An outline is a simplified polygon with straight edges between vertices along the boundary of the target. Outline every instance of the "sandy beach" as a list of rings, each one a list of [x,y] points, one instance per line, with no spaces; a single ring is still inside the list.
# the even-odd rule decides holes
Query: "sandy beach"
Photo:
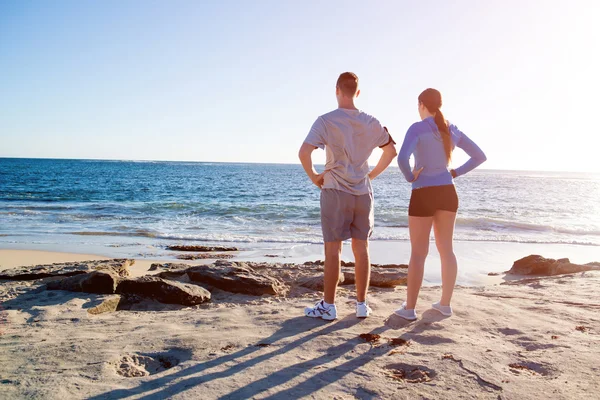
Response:
[[[0,400],[226,400],[250,399],[287,400],[600,400],[600,170],[595,119],[586,118],[587,104],[597,104],[600,1],[543,2],[435,2],[149,1],[37,1],[0,1],[0,169]],[[337,291],[332,295],[337,265],[339,253],[340,269]],[[327,290],[324,294],[325,247],[327,251]],[[416,306],[412,309],[419,279],[422,283]],[[371,266],[368,283],[365,272],[366,258]]]
[[[405,286],[371,289],[370,302],[375,314],[364,321],[354,317],[353,286],[341,286],[338,295],[339,320],[330,323],[302,317],[303,307],[319,299],[319,291],[291,289],[282,295],[249,296],[211,289],[212,301],[190,307],[148,302],[131,309],[93,315],[88,310],[114,296],[41,289],[44,281],[1,281],[2,331],[0,338],[0,362],[2,398],[164,399],[314,398],[357,399],[547,399],[597,398],[600,391],[598,360],[600,353],[600,304],[597,300],[600,271],[516,280],[499,277],[497,283],[457,288],[453,301],[455,316],[444,317],[428,307],[441,294],[438,286],[424,287],[417,310],[421,318],[412,324],[392,314],[405,297]],[[30,264],[102,258],[88,255],[1,250],[0,269]],[[137,262],[130,269],[132,276],[148,273],[147,266]]]

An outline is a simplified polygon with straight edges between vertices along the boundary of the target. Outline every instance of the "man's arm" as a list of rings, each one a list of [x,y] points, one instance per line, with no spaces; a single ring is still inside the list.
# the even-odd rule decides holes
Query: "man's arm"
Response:
[[[302,145],[299,151],[298,156],[305,171],[308,176],[311,180],[317,187],[321,188],[323,184],[323,174],[318,174],[314,168],[312,161],[312,152],[318,147],[316,147],[305,142]]]
[[[382,147],[383,152],[381,156],[379,161],[373,170],[370,171],[369,176],[370,179],[373,180],[385,170],[396,156],[397,154],[395,146],[392,140],[386,146]]]

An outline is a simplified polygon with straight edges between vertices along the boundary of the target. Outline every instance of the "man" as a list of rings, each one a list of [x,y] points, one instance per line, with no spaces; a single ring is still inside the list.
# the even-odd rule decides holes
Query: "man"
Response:
[[[357,109],[353,103],[359,95],[358,78],[354,73],[346,72],[340,75],[336,85],[337,109],[317,118],[299,151],[299,158],[307,174],[313,183],[321,189],[321,222],[325,248],[324,298],[313,307],[306,307],[305,316],[333,320],[337,318],[337,310],[335,304],[335,297],[341,267],[340,262],[342,241],[352,238],[352,248],[355,258],[355,282],[357,293],[356,314],[360,319],[370,315],[371,310],[366,301],[366,297],[370,276],[370,264],[368,242],[374,225],[373,198],[371,181],[386,169],[396,155],[395,143],[386,128],[382,127],[377,119]],[[316,148],[326,149],[326,163],[324,172],[319,175],[313,167],[311,155]],[[383,153],[376,167],[369,173],[368,158],[376,147],[383,148]]]

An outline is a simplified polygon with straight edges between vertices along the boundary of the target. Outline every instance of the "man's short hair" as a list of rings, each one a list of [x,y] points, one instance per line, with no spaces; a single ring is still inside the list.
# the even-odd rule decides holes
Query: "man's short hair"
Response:
[[[358,90],[358,79],[357,75],[351,72],[343,72],[339,77],[336,84],[336,88],[337,86],[345,96],[350,97],[354,97]]]

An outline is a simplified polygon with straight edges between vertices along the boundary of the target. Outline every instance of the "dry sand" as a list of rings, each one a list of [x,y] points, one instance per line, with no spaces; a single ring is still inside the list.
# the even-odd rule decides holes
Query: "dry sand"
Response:
[[[355,317],[351,288],[341,288],[338,295],[339,320],[330,322],[303,317],[303,307],[318,299],[316,291],[292,298],[243,296],[214,291],[211,304],[187,308],[148,303],[148,311],[121,311],[93,316],[85,311],[111,296],[57,291],[36,291],[34,282],[3,282],[0,286],[0,301],[3,308],[0,342],[0,398],[81,399],[165,399],[297,399],[589,399],[600,398],[600,301],[598,297],[600,271],[581,274],[530,280],[518,283],[477,287],[458,287],[453,301],[455,316],[447,318],[428,308],[439,297],[440,287],[424,287],[418,306],[419,320],[411,323],[392,315],[405,296],[405,287],[372,290],[370,300],[374,315],[362,321]],[[381,335],[372,344],[359,337],[362,333]],[[406,339],[407,344],[391,345],[391,339]],[[3,253],[0,264],[7,267]]]

